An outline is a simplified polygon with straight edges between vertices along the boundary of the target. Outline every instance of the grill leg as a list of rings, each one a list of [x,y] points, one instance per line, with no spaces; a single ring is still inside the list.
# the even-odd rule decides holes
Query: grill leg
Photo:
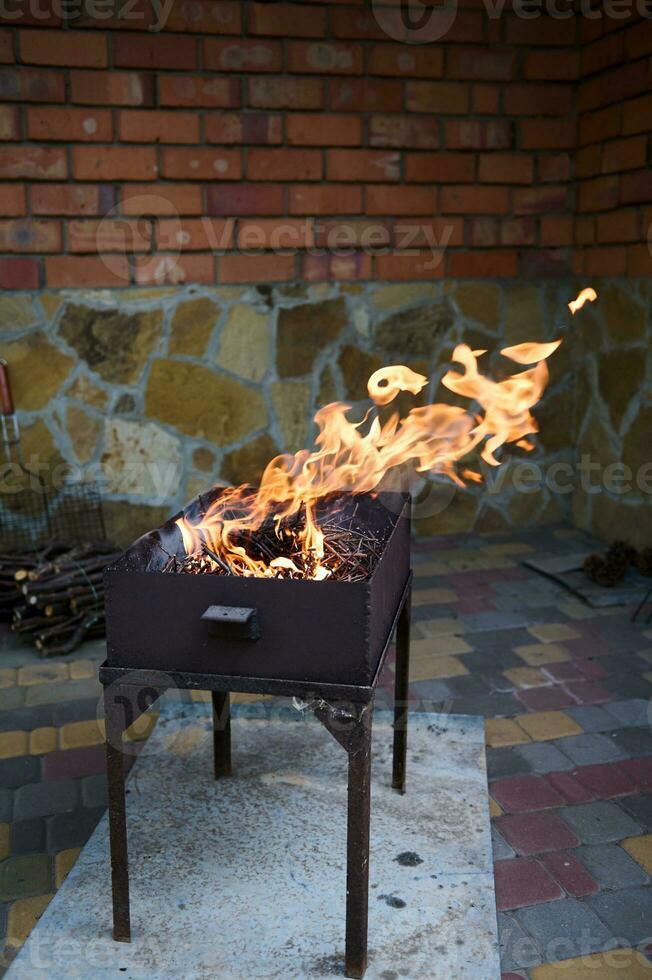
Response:
[[[393,757],[393,775],[392,782],[393,788],[404,794],[406,789],[406,768],[408,708],[409,660],[410,630],[410,608],[411,596],[409,592],[398,620],[396,635],[395,696]]]
[[[355,739],[348,757],[348,810],[347,833],[347,886],[345,976],[359,980],[364,976],[367,963],[369,867],[371,769],[371,721],[364,715],[359,722],[359,739]]]
[[[214,771],[215,779],[230,776],[232,772],[231,759],[231,728],[230,705],[230,692],[212,691],[213,717],[214,765]]]
[[[124,726],[124,695],[114,684],[104,690],[105,721],[106,727],[106,755],[111,863],[113,908],[113,937],[116,941],[131,942],[130,910],[129,905],[129,881],[125,793],[124,759],[122,750]]]

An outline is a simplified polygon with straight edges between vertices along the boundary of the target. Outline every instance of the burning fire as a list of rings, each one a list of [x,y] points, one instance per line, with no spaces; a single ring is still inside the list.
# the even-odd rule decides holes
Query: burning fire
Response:
[[[568,303],[568,307],[573,315],[579,310],[588,302],[594,302],[597,298],[597,293],[591,286],[582,290],[574,300]]]
[[[177,520],[187,555],[197,554],[208,548],[215,568],[239,576],[307,578],[320,581],[333,575],[332,554],[328,552],[316,512],[319,503],[332,493],[363,494],[379,489],[384,477],[395,468],[408,463],[421,473],[443,474],[461,486],[464,478],[481,481],[480,474],[465,469],[460,476],[456,465],[477,447],[484,462],[494,467],[500,464],[494,453],[507,442],[531,449],[527,436],[539,429],[530,411],[540,398],[549,378],[546,360],[561,343],[525,343],[503,349],[501,353],[516,364],[532,366],[503,380],[495,382],[479,372],[478,359],[485,351],[471,349],[466,343],[456,346],[452,359],[462,370],[449,370],[441,381],[446,388],[477,403],[478,411],[439,403],[414,408],[402,419],[396,411],[383,423],[372,408],[360,423],[347,419],[351,406],[339,401],[325,406],[314,415],[319,432],[314,449],[276,457],[267,465],[257,490],[247,486],[225,489],[209,508],[200,523],[192,524],[184,517]],[[396,365],[377,370],[368,381],[368,392],[376,406],[388,406],[400,392],[419,393],[429,380],[404,366]],[[242,543],[272,521],[279,549],[291,555],[255,559]]]

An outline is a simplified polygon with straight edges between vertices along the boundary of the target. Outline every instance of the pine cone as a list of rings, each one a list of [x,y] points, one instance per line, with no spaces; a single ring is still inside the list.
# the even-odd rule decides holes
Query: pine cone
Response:
[[[584,560],[583,567],[586,573],[592,578],[594,578],[595,573],[604,565],[605,561],[603,557],[595,553],[590,555]]]
[[[636,565],[639,572],[645,576],[652,576],[652,548],[646,548],[638,554]]]
[[[622,561],[627,565],[634,562],[637,556],[637,551],[628,542],[622,541],[615,541],[609,548],[606,555],[607,561]]]

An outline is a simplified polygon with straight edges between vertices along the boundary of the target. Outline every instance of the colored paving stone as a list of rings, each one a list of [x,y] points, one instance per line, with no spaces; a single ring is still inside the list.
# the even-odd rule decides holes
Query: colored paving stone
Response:
[[[0,861],[2,861],[10,855],[10,838],[11,828],[8,823],[0,823]]]
[[[535,638],[546,644],[555,643],[568,640],[579,639],[581,635],[575,628],[563,623],[543,623],[529,627],[528,630]]]
[[[531,667],[520,667],[510,669],[504,672],[505,677],[515,686],[521,688],[538,687],[550,683],[544,675],[539,669]]]
[[[648,875],[652,875],[652,834],[648,834],[637,837],[628,838],[622,841],[622,846],[636,861],[646,872]]]
[[[576,898],[581,898],[594,893],[600,889],[598,884],[583,865],[570,852],[551,852],[541,856],[540,860],[555,879],[564,889],[568,894]]]
[[[504,839],[517,851],[524,856],[550,851],[572,848],[581,842],[556,813],[537,811],[529,813],[504,815],[495,822]]]
[[[518,746],[514,750],[526,764],[529,770],[536,773],[546,773],[571,770],[575,765],[557,747],[549,742],[541,742]]]
[[[529,736],[513,720],[505,718],[492,718],[485,721],[486,740],[487,746],[496,747],[507,746],[525,743],[529,742]]]
[[[51,878],[51,862],[49,856],[44,854],[10,857],[0,865],[0,901],[6,901],[23,898],[43,893],[49,889]]]
[[[647,793],[652,793],[652,759],[647,758],[643,759],[632,759],[624,761],[620,764],[622,769],[637,787],[639,789]]]
[[[575,852],[577,857],[603,888],[615,889],[632,887],[644,884],[648,881],[648,875],[633,858],[628,855],[619,844],[588,845],[578,848]]]
[[[67,663],[59,662],[51,663],[39,663],[21,667],[18,672],[18,684],[22,686],[46,684],[50,684],[65,681],[69,676],[69,668]]]
[[[452,635],[446,635],[425,639],[416,639],[411,642],[410,655],[410,659],[424,655],[432,657],[455,655],[463,654],[471,651],[472,647],[461,637]]]
[[[43,760],[43,777],[45,781],[79,778],[103,772],[105,767],[105,745],[93,745],[73,749],[57,750],[47,754]]]
[[[81,848],[70,848],[55,855],[54,863],[55,875],[55,886],[59,888],[74,865],[75,861],[81,852]]]
[[[559,711],[547,711],[517,716],[515,720],[520,727],[535,741],[551,740],[582,733],[582,728],[567,713]]]
[[[36,729],[29,733],[29,753],[33,755],[43,755],[52,751],[57,747],[58,741],[58,730],[51,726],[47,726]]]
[[[581,705],[567,709],[567,713],[579,726],[585,733],[610,731],[619,727],[618,721],[606,711],[605,707],[600,707],[592,705]]]
[[[14,668],[0,668],[0,690],[14,686],[17,682],[17,670]]]
[[[619,748],[612,736],[596,733],[592,733],[562,738],[555,743],[569,758],[579,766],[590,766],[604,763],[620,761],[626,758],[627,754]]]
[[[573,772],[573,776],[581,783],[590,790],[594,797],[605,799],[629,794],[635,791],[635,786],[618,765],[594,765],[581,767]]]
[[[6,759],[28,754],[28,733],[24,731],[12,731],[0,733],[0,759]]]
[[[620,807],[628,813],[643,829],[652,831],[652,794],[637,793],[637,795],[621,798],[618,802]]]
[[[596,913],[612,929],[612,934],[628,944],[635,945],[650,939],[650,924],[652,920],[652,888],[646,887],[619,889],[614,892],[605,891],[589,897],[586,901]]]
[[[457,601],[457,595],[453,590],[442,588],[429,588],[427,589],[416,589],[412,595],[412,607],[417,606],[431,604],[451,604]]]
[[[499,912],[497,918],[501,966],[503,970],[539,964],[542,960],[538,945],[523,929],[513,914]],[[517,980],[522,980],[522,974],[507,973],[502,972],[502,980],[506,977],[511,978],[517,977]]]
[[[652,973],[649,961],[637,950],[631,949],[615,949],[602,953],[559,961],[535,967],[530,974],[531,980],[649,980]]]
[[[562,898],[563,892],[559,885],[539,862],[528,858],[516,858],[497,862],[494,867],[496,892],[496,906],[499,911],[529,906]]]
[[[564,803],[564,798],[552,785],[541,777],[533,776],[523,776],[499,780],[491,783],[490,790],[492,795],[506,812],[513,813],[523,812],[559,806]]]
[[[82,721],[69,723],[62,726],[59,733],[59,741],[61,749],[68,749],[99,744],[103,743],[104,739],[104,725],[103,721],[96,719],[88,721]]]
[[[97,664],[89,660],[78,660],[70,663],[69,667],[71,680],[80,680],[90,678],[97,678],[98,674],[98,669]]]
[[[66,812],[74,808],[78,797],[77,786],[74,780],[66,780],[60,779],[52,782],[31,783],[16,790],[14,801],[14,814],[16,819],[28,819]]]
[[[519,645],[514,648],[519,657],[527,664],[531,666],[538,667],[556,663],[564,663],[570,661],[570,655],[566,650],[555,644],[527,644],[525,645]]]
[[[618,841],[631,836],[637,836],[641,829],[632,818],[625,813],[615,804],[611,802],[594,802],[569,807],[562,810],[561,815],[570,828],[584,844],[597,844]]]
[[[489,814],[491,819],[501,816],[503,812],[501,808],[491,796],[489,798]]]
[[[517,692],[517,697],[522,704],[534,711],[542,711],[562,709],[573,705],[577,703],[571,694],[567,692],[563,687],[547,687],[525,690]]]
[[[564,798],[567,803],[572,804],[583,802],[587,802],[595,798],[593,793],[585,786],[577,780],[573,772],[551,772],[546,775],[546,779]]]
[[[44,911],[53,897],[52,893],[14,902],[9,911],[8,917],[6,942],[8,946],[16,948],[21,946]]]
[[[427,668],[428,674],[428,678],[413,678],[416,679],[434,679],[465,675],[468,674],[468,670],[459,659],[453,656],[432,657]],[[410,676],[414,677],[412,670]]]
[[[514,918],[531,934],[545,954],[554,947],[557,954],[562,948],[565,953],[577,956],[583,956],[615,946],[616,942],[608,929],[587,905],[573,898],[519,910]]]

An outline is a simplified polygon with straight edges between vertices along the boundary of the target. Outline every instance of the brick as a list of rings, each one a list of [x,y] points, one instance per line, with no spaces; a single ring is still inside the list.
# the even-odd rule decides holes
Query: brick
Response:
[[[578,141],[580,146],[602,141],[619,136],[621,129],[621,119],[622,111],[620,106],[613,106],[593,112],[582,113],[579,120]]]
[[[178,285],[187,282],[195,282],[211,284],[215,283],[215,261],[212,253],[205,253],[195,252],[188,256],[162,253],[158,253],[146,256],[136,256],[134,266],[135,282],[139,285]]]
[[[165,74],[158,77],[159,97],[161,107],[214,108],[237,108],[241,105],[240,82],[237,78],[221,77],[205,77],[188,75]]]
[[[184,148],[167,148],[162,151],[162,176],[172,179],[219,180],[239,180],[242,175],[241,155],[239,150],[217,148],[213,149],[197,148],[190,149]]]
[[[541,244],[545,246],[572,245],[574,233],[574,223],[572,218],[568,217],[560,217],[556,218],[542,218],[540,228]],[[555,665],[558,667],[564,667],[569,665]]]
[[[57,30],[51,31],[45,30],[39,31],[19,31],[19,46],[21,59],[24,63],[31,64],[70,67],[106,68],[108,64],[107,39],[104,34]]]
[[[103,259],[87,256],[62,256],[49,256],[45,261],[46,284],[53,288],[83,287],[87,286],[102,287],[118,286],[123,287],[129,282],[130,276],[128,262],[126,256],[122,258],[122,262],[118,263],[118,256],[113,256],[110,268]]]
[[[636,23],[627,29],[625,33],[625,49],[627,57],[632,60],[652,53],[652,31],[649,19],[644,20],[646,21]]]
[[[50,885],[50,858],[45,854],[33,855],[22,855],[10,858],[0,865],[0,898],[4,901],[24,898],[44,892]]]
[[[366,192],[366,209],[368,214],[389,215],[401,216],[406,215],[426,215],[434,213],[436,208],[436,191],[431,188],[423,187],[395,187],[391,185],[370,185]]]
[[[509,198],[507,189],[499,187],[460,186],[451,185],[443,187],[441,195],[441,213],[474,214],[500,214],[508,212]]]
[[[39,260],[30,258],[1,258],[0,263],[0,288],[9,289],[34,289],[39,287]]]
[[[369,121],[369,142],[370,146],[407,147],[430,149],[438,147],[440,141],[438,120],[423,119],[407,116],[395,116],[384,114],[382,115],[372,115]]]
[[[415,154],[407,153],[405,157],[405,176],[407,181],[430,183],[458,183],[471,182],[475,180],[475,159],[474,155],[458,153]]]
[[[568,714],[586,732],[601,731],[608,731],[612,730],[618,726],[618,722],[603,707],[591,706],[587,705],[570,708]]]
[[[68,251],[75,253],[110,252],[120,252],[129,253],[149,250],[152,239],[151,224],[135,219],[119,218],[112,219],[84,219],[70,221],[67,226]],[[72,692],[67,694],[67,698],[72,697]],[[90,682],[95,684],[95,678]]]
[[[644,133],[648,131],[652,128],[652,94],[648,94],[632,100],[626,101],[622,107],[622,133],[626,135],[629,134]],[[615,109],[608,110],[615,114]],[[613,132],[608,135],[617,135]]]
[[[521,137],[521,149],[525,150],[538,149],[574,149],[576,136],[575,129],[575,120],[571,119],[553,120],[524,119],[520,121]]]
[[[155,180],[158,172],[156,149],[152,147],[124,147],[115,145],[102,147],[78,146],[73,147],[73,173],[76,180]],[[180,150],[172,152],[193,152]]]
[[[326,8],[314,5],[299,5],[288,3],[276,3],[272,6],[266,3],[252,3],[250,7],[248,27],[250,33],[256,35],[308,38],[315,37],[324,37],[326,29]]]
[[[574,90],[572,86],[560,84],[545,85],[537,84],[519,84],[506,86],[503,97],[503,109],[506,114],[529,116],[561,116],[570,115],[573,110]]]
[[[585,253],[584,271],[586,275],[593,276],[624,275],[626,267],[627,256],[624,248],[610,247],[593,247]]]
[[[553,16],[543,16],[533,18],[510,17],[507,21],[506,41],[510,44],[522,44],[531,46],[535,48],[541,46],[569,46],[574,44],[576,37],[576,25],[574,17],[570,19],[564,18],[558,19]]]
[[[277,109],[320,109],[323,104],[323,83],[321,79],[315,78],[267,77],[250,77],[247,82],[248,94],[248,104],[254,108]]]
[[[66,154],[64,148],[54,147],[42,147],[30,145],[0,146],[0,178],[14,179],[19,178],[26,178],[36,180],[55,180],[65,178],[67,174]]]
[[[312,247],[314,243],[312,219],[297,219],[282,218],[278,219],[257,219],[253,221],[240,221],[238,225],[237,242],[238,247],[245,250],[262,249],[302,248]]]
[[[18,116],[18,112],[17,108],[8,106],[0,106],[0,140],[18,140],[20,137]]]
[[[521,188],[516,189],[513,194],[513,205],[515,214],[531,214],[557,212],[567,210],[569,206],[569,191],[567,186],[558,186],[551,185],[544,187]]]
[[[524,183],[531,183],[534,175],[534,159],[531,155],[509,154],[479,154],[479,180],[483,182],[500,184],[501,183],[513,184]]]
[[[338,250],[363,247],[374,248],[392,243],[392,234],[390,224],[376,220],[366,219],[350,219],[341,221],[319,222],[315,223],[315,244],[320,247],[325,247],[330,250]]]
[[[502,980],[523,980],[523,975],[519,973],[505,972],[511,967],[517,968],[521,962],[537,962],[540,958],[537,947],[532,938],[528,936],[513,917],[504,913],[498,913],[497,919],[498,927],[500,962],[502,970],[500,976]]]
[[[619,805],[644,829],[648,831],[652,831],[652,794],[648,794],[640,793],[634,796],[625,797],[619,800]]]
[[[0,64],[9,64],[14,62],[13,49],[13,34],[9,29],[0,31]]]
[[[376,181],[381,182],[399,179],[399,153],[365,150],[347,149],[345,150],[329,150],[327,156],[327,176],[329,181],[358,181],[367,182]]]
[[[358,214],[362,212],[362,193],[361,188],[356,186],[332,184],[315,186],[294,184],[289,187],[289,213],[294,215],[301,214],[317,215],[340,214]]]
[[[85,142],[109,142],[113,135],[111,111],[102,109],[98,110],[75,108],[41,107],[26,110],[27,131],[28,139]]]
[[[280,72],[284,68],[281,42],[267,40],[219,39],[210,38],[204,41],[204,68],[211,71],[252,73],[265,72]]]
[[[623,31],[606,35],[594,43],[585,45],[582,50],[581,64],[583,76],[592,75],[602,71],[607,68],[620,63],[624,60],[624,41],[625,37]]]
[[[233,241],[233,220],[213,219],[203,216],[195,219],[163,219],[159,221],[157,232],[157,245],[160,250],[205,251],[219,251],[232,247]]]
[[[429,280],[442,278],[444,274],[443,251],[432,253],[432,251],[425,251],[418,254],[401,254],[401,252],[394,251],[383,255],[378,255],[375,259],[375,273],[377,278],[392,281],[401,281],[413,279],[422,279]],[[431,645],[434,641],[428,641]]]
[[[515,252],[506,249],[502,250],[469,253],[465,252],[449,253],[447,260],[447,274],[453,277],[512,277],[516,275],[518,270],[518,257]]]
[[[497,861],[515,857],[515,852],[504,840],[494,826],[492,826],[491,830],[493,861]]]
[[[154,85],[152,76],[136,72],[71,71],[70,79],[71,102],[90,105],[143,106],[154,105]]]
[[[650,253],[647,244],[628,246],[626,253],[626,267],[627,273],[630,277],[645,276],[649,275],[652,264]],[[648,674],[647,680],[651,680]]]
[[[363,49],[359,44],[345,43],[294,41],[290,41],[287,46],[289,71],[308,74],[314,73],[328,75],[333,74],[348,75],[361,75],[363,71]]]
[[[472,109],[473,113],[483,115],[499,113],[500,89],[498,85],[482,84],[477,84],[472,86]]]
[[[4,252],[49,252],[58,251],[61,246],[61,235],[59,222],[42,219],[9,219],[0,221],[0,249]]]
[[[613,141],[607,142],[602,146],[602,173],[609,173],[633,169],[645,166],[647,155],[647,141],[645,135],[641,135]]]
[[[526,53],[524,65],[524,77],[529,80],[537,80],[546,81],[550,80],[569,81],[577,79],[579,75],[579,53],[573,50],[563,51],[552,49],[536,49]]]
[[[581,847],[577,849],[575,853],[601,887],[612,889],[628,888],[648,883],[648,876],[642,868],[618,844],[602,844]]]
[[[434,45],[425,45],[420,48],[416,45],[394,44],[379,44],[372,47],[370,55],[370,73],[374,75],[408,77],[439,78],[443,75],[443,49]]]
[[[565,623],[546,622],[527,627],[529,633],[541,642],[547,644],[561,642],[580,638],[580,633],[573,627]]]
[[[322,154],[319,150],[277,149],[264,149],[254,148],[249,151],[247,161],[248,178],[255,180],[290,180],[295,181],[318,180],[322,178]]]
[[[53,897],[52,893],[37,896],[16,901],[12,904],[8,914],[6,943],[10,948],[20,948]]]
[[[370,255],[357,252],[349,255],[330,254],[318,255],[306,255],[301,257],[301,267],[302,277],[309,282],[321,282],[359,280],[372,279],[372,259]]]
[[[346,7],[341,9],[334,8],[331,15],[331,30],[334,36],[340,38],[349,38],[365,40],[378,40],[385,41],[389,38],[404,37],[405,29],[402,25],[397,11],[382,11],[382,21],[378,16],[378,10]],[[395,25],[398,29],[398,34],[387,29]]]
[[[564,950],[564,954],[585,955],[614,945],[611,933],[590,909],[575,899],[565,899],[561,901],[519,910],[516,915],[517,920],[534,938],[541,949],[546,950],[551,947]]]
[[[497,862],[494,867],[497,910],[501,910],[518,908],[556,900],[564,896],[560,887],[538,861],[522,858],[516,858],[511,860]]]
[[[190,37],[166,37],[159,34],[147,36],[142,33],[117,35],[113,39],[113,62],[116,68],[172,69],[183,70],[191,70],[197,67],[197,41]]]
[[[475,48],[452,48],[449,53],[448,68],[448,74],[451,78],[468,80],[507,81],[515,77],[516,63],[516,55],[515,51]]]
[[[538,175],[541,182],[557,182],[568,180],[570,176],[570,156],[566,153],[560,154],[549,154],[537,157]]]
[[[112,187],[108,186],[77,185],[71,184],[51,184],[49,185],[33,185],[30,191],[32,211],[38,215],[101,215],[110,211],[114,204],[114,192]]]
[[[98,673],[98,665],[91,660],[81,659],[69,663],[70,676],[72,680],[78,680],[96,678]]]
[[[123,214],[140,216],[149,215],[198,215],[203,213],[202,190],[201,186],[194,184],[158,184],[154,186],[150,184],[126,184],[121,187],[121,209]]]
[[[564,804],[564,799],[554,788],[550,783],[540,777],[532,775],[530,776],[518,776],[492,782],[491,787],[491,793],[506,813],[517,813],[548,808]]]
[[[596,241],[601,244],[639,241],[642,236],[642,216],[639,210],[631,209],[597,215],[596,226]]]
[[[470,86],[460,83],[446,82],[411,81],[406,83],[406,108],[412,112],[422,112],[442,114],[463,114],[469,110],[470,98]]]
[[[513,131],[512,126],[507,120],[457,120],[445,122],[445,144],[448,149],[506,149],[511,148],[513,141]]]
[[[652,201],[652,169],[623,175],[620,185],[620,203],[626,204],[643,203]]]
[[[580,842],[577,837],[556,814],[540,811],[536,812],[512,814],[501,817],[496,822],[499,829],[509,844],[523,855],[559,850],[577,846]]]
[[[220,257],[218,275],[220,283],[252,283],[285,281],[295,278],[295,255],[264,254],[260,255],[233,254]]]
[[[26,211],[26,191],[25,187],[12,183],[8,184],[0,184],[0,213],[3,217],[18,216],[25,215]]]
[[[242,4],[228,0],[220,0],[220,4],[216,4],[211,0],[193,0],[192,4],[172,4],[168,10],[167,18],[162,29],[171,31],[230,35],[235,34],[240,34],[242,29]]]
[[[180,144],[189,143],[197,143],[199,139],[199,115],[194,113],[184,113],[159,111],[133,110],[120,112],[118,118],[118,130],[120,139],[127,142],[147,143],[151,142]]]
[[[231,144],[279,144],[283,142],[281,115],[275,115],[268,113],[223,113],[207,114],[204,118],[204,135],[207,143]],[[290,125],[300,114],[293,114],[287,119],[288,131],[290,133]],[[288,143],[299,142],[292,139],[288,136]],[[360,125],[358,120],[354,120],[355,124]],[[304,118],[321,118],[312,116]]]
[[[60,103],[65,101],[65,84],[63,72],[22,68],[1,68],[0,73],[0,100],[5,101],[28,102],[49,102]]]
[[[555,879],[565,890],[568,894],[576,898],[580,898],[595,893],[599,890],[599,885],[582,864],[578,861],[574,855],[568,852],[551,852],[541,856],[542,863]]]
[[[328,85],[330,104],[331,109],[338,111],[361,112],[401,112],[403,105],[403,97],[402,84],[398,81],[358,79],[331,80]]]
[[[621,943],[625,941],[633,945],[649,941],[649,924],[652,918],[652,889],[648,886],[629,889],[620,889],[614,892],[604,891],[587,899],[587,903],[592,909],[606,924]],[[627,970],[628,980],[632,974]]]
[[[311,114],[293,113],[286,118],[287,141],[289,145],[340,146],[355,146],[360,144],[362,140],[362,119],[350,115],[334,114]],[[370,139],[370,145],[386,145],[373,142],[373,135]]]
[[[60,888],[63,882],[73,867],[81,852],[81,848],[77,847],[64,850],[56,854],[54,859],[55,881],[56,889]]]
[[[207,214],[216,216],[237,217],[248,215],[267,215],[282,214],[284,210],[284,189],[282,185],[248,183],[242,184],[237,184],[222,185],[209,185],[206,192],[207,198]],[[310,213],[308,212],[294,212],[290,213]]]

